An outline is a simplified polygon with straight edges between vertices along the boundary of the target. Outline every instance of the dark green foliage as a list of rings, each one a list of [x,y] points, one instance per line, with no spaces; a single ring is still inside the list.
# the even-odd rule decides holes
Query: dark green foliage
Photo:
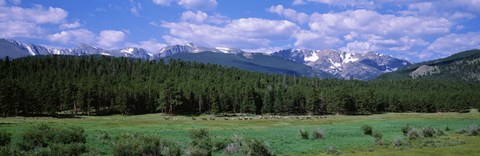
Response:
[[[18,156],[22,155],[21,151],[18,149],[12,146],[0,146],[0,156]]]
[[[116,139],[112,145],[113,153],[114,155],[118,156],[141,155],[164,156],[177,156],[181,155],[181,149],[179,145],[175,142],[162,139],[157,136],[149,136],[137,134],[125,134],[120,136]]]
[[[56,128],[43,124],[34,126],[23,133],[20,141],[18,145],[21,150],[36,155],[71,155],[73,156],[80,155],[89,151],[86,145],[86,137],[83,129],[79,128],[70,127],[60,128]]]
[[[265,141],[258,139],[249,139],[251,140],[247,140],[245,144],[246,145],[245,150],[245,154],[249,156],[269,156],[273,155],[272,151],[271,151],[269,146]]]
[[[11,134],[3,131],[0,131],[0,146],[8,146],[10,144],[11,140]]]
[[[200,114],[204,113],[221,114],[225,113],[278,114],[368,114],[384,112],[421,112],[456,111],[474,108],[480,100],[480,84],[456,81],[432,80],[403,80],[395,81],[387,80],[365,81],[327,79],[323,80],[316,78],[296,77],[249,72],[217,65],[210,65],[172,60],[165,64],[163,60],[155,61],[146,61],[124,58],[116,58],[101,56],[85,56],[81,57],[67,56],[44,56],[23,58],[12,60],[0,60],[0,116],[31,115],[50,115],[54,116],[60,112],[69,114],[100,115],[118,113],[127,115],[160,112],[175,114]]]
[[[309,139],[309,135],[308,131],[304,130],[305,129],[300,129],[299,132],[300,137],[303,139]]]
[[[363,132],[363,134],[368,135],[372,135],[373,131],[373,128],[369,125],[363,125],[361,128]]]
[[[190,136],[191,142],[190,146],[189,151],[195,153],[203,153],[206,155],[211,155],[212,149],[212,140],[207,130],[205,129],[192,129],[190,132]]]
[[[447,125],[445,128],[445,131],[450,131],[451,130]]]
[[[429,126],[430,127],[426,127],[422,128],[421,132],[423,137],[434,137],[436,133],[434,129],[433,128]]]
[[[407,126],[401,128],[401,130],[406,137],[408,133],[408,132],[412,130],[412,126],[411,128],[409,125],[405,125]]]

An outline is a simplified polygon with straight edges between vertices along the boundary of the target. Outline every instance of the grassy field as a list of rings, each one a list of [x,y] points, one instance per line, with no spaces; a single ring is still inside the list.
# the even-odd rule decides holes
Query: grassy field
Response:
[[[67,119],[59,119],[46,117],[32,118],[17,117],[5,118],[0,118],[0,130],[12,133],[14,143],[19,141],[21,133],[32,126],[41,123],[45,123],[52,126],[65,126],[82,127],[86,130],[87,138],[87,145],[98,153],[104,155],[112,154],[111,141],[99,139],[102,133],[106,132],[112,137],[125,133],[137,133],[158,135],[164,138],[179,141],[182,146],[187,146],[189,142],[188,133],[190,129],[201,128],[208,129],[213,138],[229,138],[235,135],[245,138],[258,138],[266,140],[276,155],[326,155],[328,147],[333,147],[339,150],[344,155],[480,155],[480,136],[467,136],[455,133],[458,129],[467,128],[472,125],[480,125],[480,115],[478,111],[467,113],[434,113],[430,114],[416,113],[393,113],[365,116],[347,116],[333,115],[323,119],[300,120],[294,119],[277,119],[231,120],[225,120],[219,117],[214,121],[194,120],[185,116],[177,116],[178,120],[163,120],[163,114],[152,114],[132,116],[120,116],[122,115],[86,117]],[[410,146],[394,147],[391,142],[396,138],[406,139],[401,130],[407,124],[418,129],[428,126],[444,130],[447,126],[451,129],[446,136],[434,138],[443,142],[447,145],[423,146]],[[298,133],[299,129],[304,129],[310,132],[319,128],[325,129],[326,138],[322,140],[307,139],[301,139]],[[363,134],[361,129],[361,125],[371,125],[375,131],[383,132],[383,141],[386,145],[374,145],[374,138]],[[213,153],[218,156],[223,153]]]

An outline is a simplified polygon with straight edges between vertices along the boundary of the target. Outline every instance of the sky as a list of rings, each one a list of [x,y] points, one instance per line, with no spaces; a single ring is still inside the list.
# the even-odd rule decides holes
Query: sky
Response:
[[[116,49],[128,47],[139,47],[151,52],[158,52],[163,46],[192,42],[198,45],[209,47],[222,47],[239,48],[247,51],[267,53],[290,48],[315,49],[330,49],[357,53],[376,52],[417,62],[444,57],[465,50],[480,48],[480,0],[113,0],[0,0],[0,37],[57,48],[72,48],[83,43],[106,49]]]

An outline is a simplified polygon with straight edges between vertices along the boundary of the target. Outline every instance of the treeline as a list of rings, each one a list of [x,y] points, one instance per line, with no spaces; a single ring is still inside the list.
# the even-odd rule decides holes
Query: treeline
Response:
[[[6,59],[0,60],[0,112],[2,116],[31,115],[81,114],[98,115],[119,113],[124,114],[140,114],[158,112],[162,112],[174,114],[200,114],[204,113],[217,114],[230,113],[279,114],[368,114],[384,112],[424,112],[457,111],[473,108],[478,108],[480,104],[480,84],[458,81],[426,80],[404,80],[398,81],[380,80],[374,81],[338,80],[333,79],[323,80],[315,78],[296,77],[249,72],[232,68],[227,68],[217,65],[194,63],[172,60],[167,63],[162,60],[154,61],[147,61],[125,58],[115,58],[103,56],[45,56],[43,57],[30,57],[12,60]]]

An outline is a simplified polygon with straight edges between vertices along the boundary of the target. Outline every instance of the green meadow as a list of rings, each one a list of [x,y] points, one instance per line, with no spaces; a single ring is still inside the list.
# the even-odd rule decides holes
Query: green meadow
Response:
[[[19,142],[23,133],[33,126],[44,123],[52,127],[80,127],[84,129],[87,137],[87,146],[98,155],[112,155],[112,141],[119,135],[133,133],[152,135],[156,135],[162,138],[179,142],[181,147],[187,147],[190,141],[188,134],[190,130],[202,128],[208,130],[213,140],[232,137],[255,138],[261,139],[266,141],[275,155],[325,155],[332,154],[331,149],[336,149],[335,154],[348,155],[480,155],[480,137],[457,134],[456,131],[475,125],[480,125],[480,114],[477,110],[469,113],[391,113],[363,116],[351,116],[333,115],[325,116],[328,118],[297,119],[293,117],[286,119],[261,119],[243,120],[233,117],[228,120],[218,117],[213,120],[201,120],[202,116],[198,117],[194,120],[188,116],[180,116],[170,117],[170,121],[164,119],[164,114],[153,114],[129,116],[116,115],[110,116],[87,116],[76,118],[66,118],[62,119],[47,117],[16,117],[0,118],[0,131],[12,133],[12,144]],[[410,142],[400,129],[408,125],[418,130],[428,126],[445,131],[446,135],[429,138],[421,138]],[[310,133],[317,129],[324,129],[325,139],[302,139],[299,134],[300,128]],[[362,125],[370,125],[375,132],[380,132],[384,135],[381,140],[384,144],[375,144],[375,139],[371,136],[363,134]],[[401,146],[393,146],[393,139],[398,139],[405,143]],[[213,155],[224,155],[223,151],[216,151]],[[106,133],[110,139],[102,139]]]

